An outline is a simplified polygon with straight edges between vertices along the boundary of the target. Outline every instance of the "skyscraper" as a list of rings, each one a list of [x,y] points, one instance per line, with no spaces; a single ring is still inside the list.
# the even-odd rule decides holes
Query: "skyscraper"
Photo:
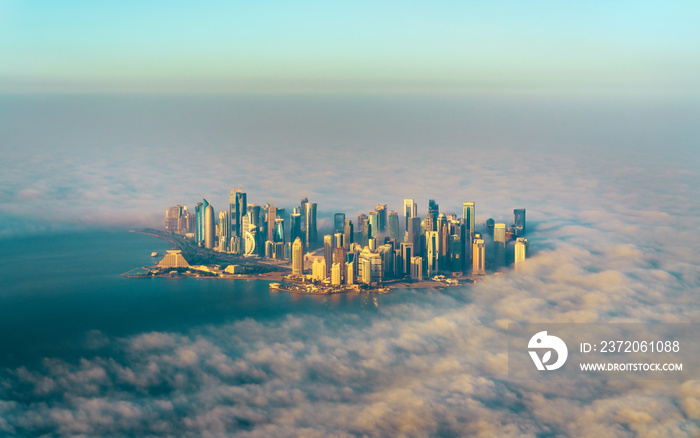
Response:
[[[475,202],[463,202],[463,222],[467,228],[467,230],[473,234],[475,231]]]
[[[294,241],[292,248],[292,274],[295,276],[299,276],[303,275],[304,265],[304,250],[303,245],[300,238],[297,237]]]
[[[527,239],[520,237],[516,239],[514,255],[514,265],[516,271],[520,270],[519,269],[519,264],[526,260],[527,244]]]
[[[300,203],[300,212],[302,221],[301,224],[301,228],[304,233],[306,233],[307,228],[306,215],[306,205],[308,202],[308,198],[306,197],[302,197]]]
[[[439,268],[438,263],[440,247],[440,233],[436,231],[429,231],[426,233],[427,259],[427,266],[428,276],[434,275],[438,272]]]
[[[344,231],[345,219],[345,213],[336,213],[334,216],[334,233],[341,233]]]
[[[341,264],[339,263],[333,263],[331,269],[331,284],[335,286],[339,286],[341,283]]]
[[[297,213],[293,213],[290,217],[291,224],[290,225],[290,241],[293,242],[298,238],[304,238],[301,228],[301,215]]]
[[[417,204],[415,204],[414,200],[407,197],[404,201],[404,208],[405,228],[406,232],[408,228],[409,219],[417,216]]]
[[[231,222],[229,234],[231,237],[236,236],[239,248],[231,248],[232,252],[237,253],[242,253],[244,244],[242,244],[245,238],[245,231],[242,226],[243,218],[248,212],[247,201],[247,194],[242,192],[242,191],[235,188],[231,190],[229,201],[229,218]]]
[[[485,243],[479,234],[474,235],[472,255],[473,254],[473,265],[472,273],[476,275],[477,274],[485,274]]]
[[[347,250],[354,241],[354,233],[353,224],[351,220],[347,220],[345,221],[344,230],[344,245]]]
[[[518,237],[522,236],[526,234],[526,209],[514,209],[514,222],[515,236]]]
[[[283,218],[275,218],[275,224],[273,236],[273,242],[280,243],[284,244],[286,240],[285,241],[284,222]]]
[[[205,244],[204,246],[208,249],[213,249],[215,240],[215,227],[214,210],[211,205],[207,205],[204,215],[204,240]]]
[[[494,269],[498,269],[505,266],[506,233],[506,227],[504,223],[496,223],[494,227]]]
[[[332,266],[333,260],[332,262],[333,248],[333,235],[324,235],[324,257],[326,269],[326,275],[330,275],[330,270]]]
[[[435,231],[436,229],[437,222],[437,218],[439,214],[439,206],[435,200],[431,199],[429,199],[428,213],[427,217],[431,219],[432,227],[432,231]]]
[[[316,221],[316,217],[317,203],[310,203],[306,202],[308,203],[303,204],[305,208],[306,228],[306,247],[310,249],[311,244],[315,244],[318,240]]]
[[[230,241],[229,233],[230,231],[229,213],[226,211],[221,211],[219,214],[219,250],[223,252],[227,252]]]
[[[388,234],[391,239],[399,240],[399,220],[398,215],[396,211],[388,211]]]
[[[203,198],[202,202],[197,203],[195,209],[196,223],[195,236],[195,240],[198,245],[203,242],[205,238],[205,234],[204,232],[205,228],[204,223],[205,222],[204,217],[206,208],[210,205],[207,200]]]
[[[276,220],[276,209],[271,201],[267,209],[267,240],[274,242],[274,235]]]
[[[386,232],[387,220],[387,204],[376,204],[375,209],[377,213],[377,225],[376,230],[379,232],[376,234],[380,234]]]

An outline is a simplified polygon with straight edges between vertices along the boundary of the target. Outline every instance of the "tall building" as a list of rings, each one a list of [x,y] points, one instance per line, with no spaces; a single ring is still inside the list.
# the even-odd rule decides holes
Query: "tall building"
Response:
[[[467,228],[467,230],[473,234],[475,231],[475,202],[463,202],[463,222]]]
[[[408,229],[409,219],[417,216],[417,205],[414,201],[414,199],[406,198],[404,201],[404,208],[405,228],[406,232]]]
[[[345,265],[346,271],[345,280],[346,284],[350,285],[354,284],[355,281],[354,262],[346,262]]]
[[[476,275],[477,274],[485,274],[485,243],[479,234],[475,234],[473,242],[473,248],[472,252],[473,256],[472,273]]]
[[[354,243],[354,229],[353,224],[351,220],[347,220],[345,221],[344,230],[344,244],[346,248],[349,248],[352,243]]]
[[[411,259],[414,255],[413,248],[414,248],[413,243],[407,242],[401,242],[400,246],[401,260],[401,265],[399,270],[401,275],[410,275],[411,271]]]
[[[494,227],[494,269],[498,269],[505,266],[506,244],[506,227],[504,223],[496,223]]]
[[[240,254],[244,252],[244,248],[242,248],[245,237],[245,231],[243,228],[243,218],[248,214],[247,198],[247,194],[235,188],[231,190],[229,201],[229,210],[230,228],[229,235],[236,238],[236,242],[239,242],[238,248],[231,248],[232,252]],[[258,226],[257,222],[254,223]]]
[[[429,199],[428,213],[427,217],[431,218],[433,229],[432,227],[432,231],[435,231],[436,229],[437,218],[439,214],[439,206],[435,200],[431,199]]]
[[[439,268],[438,264],[440,247],[440,233],[436,231],[428,231],[426,234],[427,265],[427,270],[428,276],[432,276],[438,273]]]
[[[331,284],[335,286],[337,286],[341,285],[341,264],[339,263],[333,263],[331,269]]]
[[[387,204],[376,204],[375,209],[377,213],[377,225],[376,229],[378,232],[378,234],[385,233],[387,225]]]
[[[214,210],[212,206],[208,205],[205,210],[204,217],[204,246],[208,249],[213,249],[215,240],[215,225]]]
[[[273,236],[273,241],[277,243],[280,242],[284,244],[286,242],[285,238],[284,225],[284,219],[282,218],[276,218],[275,220],[275,224]]]
[[[372,235],[375,236],[379,236],[380,233],[379,228],[379,219],[378,212],[376,211],[371,211],[370,210],[368,219],[371,227]]]
[[[399,222],[398,213],[395,211],[388,211],[388,234],[391,239],[399,240]]]
[[[307,201],[304,205],[305,210],[306,232],[306,247],[310,248],[312,244],[315,244],[318,240],[316,221],[317,203],[309,203]]]
[[[165,230],[169,232],[182,234],[186,234],[186,224],[187,208],[182,205],[178,205],[174,207],[170,207],[166,210],[165,223]]]
[[[362,241],[361,243],[363,247],[369,245],[369,242],[372,237],[373,231],[372,227],[370,223],[369,219],[365,219],[363,223],[362,230]]]
[[[294,241],[292,248],[292,275],[297,276],[303,275],[304,265],[304,248],[300,238],[297,237]]]
[[[204,225],[204,217],[206,208],[210,205],[207,200],[203,198],[202,202],[197,202],[195,209],[195,219],[196,223],[195,232],[195,241],[197,245],[203,242],[205,238],[204,233],[205,226]]]
[[[450,267],[451,272],[458,272],[463,270],[463,255],[462,253],[463,249],[463,245],[461,239],[461,235],[455,234],[450,236],[450,249],[449,253]]]
[[[302,222],[301,221],[302,232],[306,233],[307,228],[306,215],[306,205],[308,202],[308,198],[306,197],[302,197],[300,203],[300,211]],[[301,239],[304,240],[306,239]]]
[[[527,239],[520,237],[516,239],[514,254],[514,260],[515,270],[518,271],[519,269],[519,264],[526,260],[527,244]]]
[[[411,279],[421,281],[423,280],[423,262],[422,257],[416,256],[411,258],[410,267],[410,271]]]
[[[515,236],[518,237],[522,236],[526,234],[526,209],[514,209],[514,222]]]
[[[229,248],[230,238],[229,234],[230,230],[229,213],[226,211],[221,211],[219,214],[219,250],[222,252],[228,252]]]
[[[304,235],[302,234],[301,223],[302,223],[301,219],[301,215],[297,213],[293,213],[290,217],[290,241],[293,242],[297,239],[296,238],[304,239]]]
[[[276,220],[276,212],[278,212],[271,201],[267,209],[267,240],[274,241],[274,235]]]
[[[345,219],[345,213],[336,213],[334,216],[334,233],[341,233],[344,231]]]
[[[409,219],[407,233],[408,242],[413,244],[414,255],[421,255],[422,253],[420,241],[421,229],[421,218],[416,216]]]
[[[330,274],[330,270],[332,266],[333,244],[333,235],[324,235],[324,257],[326,269],[326,274],[328,275]]]

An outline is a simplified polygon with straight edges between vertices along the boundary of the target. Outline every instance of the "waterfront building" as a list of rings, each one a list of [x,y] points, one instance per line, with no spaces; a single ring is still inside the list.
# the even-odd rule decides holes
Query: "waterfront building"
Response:
[[[440,246],[440,237],[438,231],[429,231],[426,233],[427,267],[427,273],[429,277],[437,274],[438,270],[438,261]]]
[[[346,270],[345,281],[347,285],[352,285],[355,283],[354,262],[346,262],[345,265]]]
[[[473,251],[472,249],[473,258],[472,273],[476,275],[477,274],[485,274],[485,243],[480,234],[475,234],[473,242]]]
[[[314,259],[312,263],[312,279],[321,282],[325,280],[327,276],[327,269],[325,260],[321,259]]]
[[[331,273],[331,284],[335,286],[337,286],[341,285],[341,264],[339,263],[334,263],[332,264]]]
[[[334,234],[337,233],[342,233],[344,232],[345,218],[346,217],[345,213],[335,213],[334,218]]]
[[[519,237],[526,234],[526,209],[514,209],[514,223],[513,225],[515,233],[515,237]]]
[[[411,271],[411,260],[414,255],[413,248],[414,248],[413,243],[407,242],[400,243],[401,261],[400,269],[399,274],[404,275],[410,275]]]
[[[398,241],[399,239],[399,222],[398,213],[395,211],[388,211],[388,231],[389,237]]]
[[[495,223],[494,219],[490,218],[488,220],[487,218],[485,225],[487,234],[492,235],[493,235],[495,224]]]
[[[211,205],[207,205],[204,214],[204,240],[205,244],[204,246],[208,249],[213,249],[215,242],[215,225],[214,210]]]
[[[519,269],[519,264],[526,260],[527,244],[527,239],[520,237],[516,239],[514,254],[514,266],[516,271],[520,270]]]
[[[405,230],[408,230],[409,224],[410,219],[417,216],[417,205],[413,199],[407,198],[404,201],[404,210],[405,226]]]
[[[303,275],[304,265],[304,247],[299,237],[297,237],[292,245],[292,275],[299,276]]]
[[[375,204],[375,211],[377,215],[377,225],[375,229],[378,231],[378,234],[385,233],[387,225],[387,204]]]
[[[186,268],[190,267],[189,263],[186,260],[182,255],[180,250],[167,250],[166,254],[163,259],[159,262],[157,266],[161,269],[182,268]]]
[[[462,257],[462,253],[463,247],[461,239],[461,236],[457,234],[450,235],[450,249],[449,253],[450,267],[451,272],[459,272],[463,270]]]
[[[423,280],[423,258],[419,256],[415,256],[410,259],[410,269],[411,279],[421,281]]]
[[[506,225],[503,223],[496,223],[494,227],[494,269],[498,269],[505,266],[506,246]]]
[[[305,209],[306,231],[306,247],[309,248],[318,241],[317,228],[316,221],[317,207],[317,203],[308,203],[308,202],[304,204]]]
[[[330,274],[330,270],[332,265],[333,245],[333,236],[329,235],[324,235],[324,257],[326,269],[326,275]]]
[[[265,243],[265,258],[269,259],[273,258],[274,248],[274,244],[272,241],[268,240]]]

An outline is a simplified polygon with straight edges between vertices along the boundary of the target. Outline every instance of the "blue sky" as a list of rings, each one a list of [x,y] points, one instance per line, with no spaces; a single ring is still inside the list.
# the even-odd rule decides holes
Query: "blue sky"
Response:
[[[653,2],[611,1],[571,2],[533,1],[454,2],[295,2],[207,2],[206,6],[187,2],[102,2],[80,1],[48,2],[0,0],[0,92],[108,91],[113,92],[265,92],[386,91],[453,92],[457,91],[518,92],[686,93],[698,91],[700,74],[700,6],[695,2]]]

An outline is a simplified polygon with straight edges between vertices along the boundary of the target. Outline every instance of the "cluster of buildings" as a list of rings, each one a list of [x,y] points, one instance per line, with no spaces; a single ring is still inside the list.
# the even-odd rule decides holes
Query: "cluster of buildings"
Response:
[[[525,209],[514,209],[512,224],[498,223],[491,218],[477,228],[475,202],[464,202],[461,215],[440,212],[438,203],[429,199],[427,213],[422,218],[418,214],[418,207],[413,199],[404,199],[402,219],[396,211],[387,210],[387,204],[377,204],[374,210],[358,216],[355,224],[342,213],[336,213],[333,218],[333,231],[319,242],[316,222],[317,204],[303,198],[287,217],[285,209],[275,207],[271,202],[263,207],[247,204],[247,194],[234,188],[230,195],[228,209],[215,214],[213,207],[204,199],[196,205],[194,215],[183,206],[170,207],[166,213],[165,228],[169,231],[190,236],[200,245],[209,249],[243,256],[292,261],[292,276],[303,280],[309,270],[313,281],[328,283],[335,286],[362,283],[371,284],[408,277],[417,280],[438,275],[460,276],[485,274],[489,270],[498,270],[511,261],[517,269],[526,256],[527,249]]]

